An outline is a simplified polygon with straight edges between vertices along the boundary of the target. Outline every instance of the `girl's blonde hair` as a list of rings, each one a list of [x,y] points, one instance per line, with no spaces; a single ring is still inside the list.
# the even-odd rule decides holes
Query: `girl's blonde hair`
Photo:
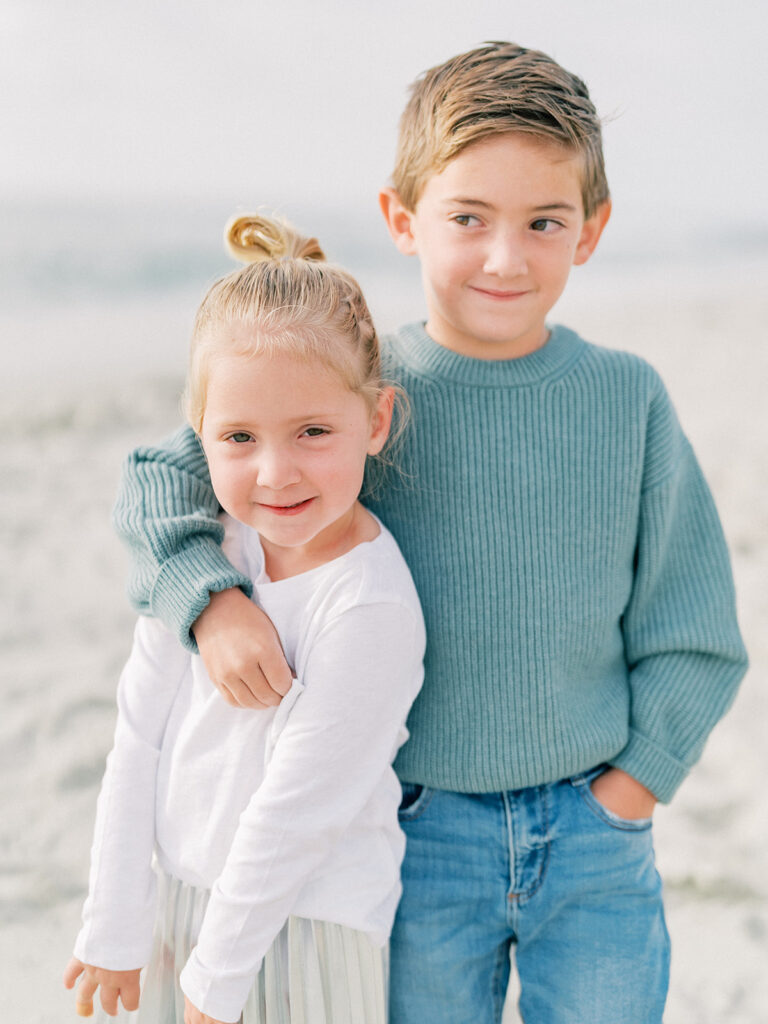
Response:
[[[303,238],[287,223],[257,215],[243,215],[233,218],[226,227],[225,239],[231,253],[247,265],[218,280],[204,296],[194,323],[184,407],[188,421],[199,434],[206,405],[208,369],[211,359],[220,353],[248,355],[279,353],[321,362],[337,374],[351,390],[364,396],[373,406],[383,387],[378,340],[368,307],[357,282],[345,270],[327,263],[316,238]]]
[[[185,415],[196,433],[200,433],[205,412],[209,369],[212,359],[220,353],[250,356],[284,353],[301,360],[317,361],[337,375],[351,391],[364,397],[372,412],[382,392],[391,385],[383,379],[378,339],[366,301],[356,280],[346,271],[325,261],[325,256],[316,238],[305,238],[286,222],[254,214],[233,217],[225,229],[225,240],[231,253],[247,265],[214,282],[200,305],[193,328],[188,375],[183,401]],[[403,407],[404,395],[395,386],[395,394]],[[406,419],[400,414],[397,435]]]

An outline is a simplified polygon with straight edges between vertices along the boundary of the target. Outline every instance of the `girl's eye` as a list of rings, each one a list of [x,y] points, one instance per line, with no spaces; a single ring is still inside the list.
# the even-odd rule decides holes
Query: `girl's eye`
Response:
[[[304,431],[304,435],[310,437],[318,437],[326,435],[328,432],[325,428],[317,427],[309,427]]]
[[[251,435],[246,432],[236,432],[229,436],[229,440],[230,440],[238,444],[246,443],[252,440]]]

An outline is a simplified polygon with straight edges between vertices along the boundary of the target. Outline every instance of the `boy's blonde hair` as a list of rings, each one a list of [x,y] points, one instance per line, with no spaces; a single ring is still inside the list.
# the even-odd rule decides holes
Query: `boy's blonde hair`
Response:
[[[363,395],[372,410],[384,388],[377,335],[367,305],[357,282],[343,269],[327,263],[317,240],[300,236],[289,224],[257,215],[241,215],[230,221],[224,234],[232,255],[248,264],[217,281],[203,299],[194,323],[184,404],[186,418],[199,435],[205,411],[210,361],[222,353],[253,356],[280,352],[305,360],[317,360],[336,374],[354,392]]]
[[[590,217],[601,203],[609,198],[602,148],[600,121],[583,82],[544,53],[506,42],[490,42],[427,71],[412,85],[410,98],[401,118],[393,185],[406,208],[413,211],[429,178],[440,172],[465,148],[476,141],[504,133],[522,133],[560,146],[581,156],[583,163],[582,193],[585,217]]]

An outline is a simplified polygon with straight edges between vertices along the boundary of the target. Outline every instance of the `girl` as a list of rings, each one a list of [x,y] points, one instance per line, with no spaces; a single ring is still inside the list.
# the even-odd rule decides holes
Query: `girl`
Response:
[[[395,392],[381,381],[377,338],[364,299],[351,276],[325,263],[319,245],[270,220],[240,217],[229,228],[230,247],[251,264],[214,284],[196,316],[185,401],[186,412],[208,459],[229,557],[253,582],[254,598],[274,621],[296,678],[278,707],[255,712],[230,706],[221,698],[198,656],[187,653],[156,619],[141,619],[119,687],[117,729],[98,804],[88,898],[65,985],[77,988],[78,1012],[89,1016],[97,987],[107,1015],[139,1006],[139,969],[146,968],[138,1013],[127,1018],[144,1022],[361,1024],[386,1022],[386,943],[400,892],[399,869],[405,842],[396,822],[401,790],[390,763],[407,736],[404,720],[421,684],[425,629],[411,576],[390,533],[358,501],[367,456],[380,455],[388,437]]]

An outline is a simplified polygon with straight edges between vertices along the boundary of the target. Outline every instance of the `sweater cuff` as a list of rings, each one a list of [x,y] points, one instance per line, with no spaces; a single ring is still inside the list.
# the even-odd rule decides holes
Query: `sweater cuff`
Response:
[[[239,586],[248,597],[252,597],[253,587],[251,581],[230,564],[218,543],[201,541],[185,546],[182,552],[166,560],[160,567],[150,598],[151,613],[165,623],[187,650],[198,654],[197,644],[191,631],[194,623],[209,603],[211,594]]]
[[[220,1021],[229,1022],[239,1021],[250,991],[253,985],[254,977],[237,974],[221,980],[213,980],[197,958],[196,950],[193,950],[179,977],[179,983],[183,992],[194,1006],[203,1013]]]
[[[152,932],[145,938],[136,937],[132,940],[123,934],[117,939],[110,940],[109,936],[102,936],[101,940],[92,938],[88,927],[84,925],[76,939],[73,950],[73,955],[84,963],[99,967],[105,970],[126,971],[144,968],[150,961],[153,941]]]
[[[609,761],[610,765],[626,772],[651,791],[660,802],[668,803],[689,772],[688,767],[652,741],[635,730],[630,729],[629,740],[621,752]]]

